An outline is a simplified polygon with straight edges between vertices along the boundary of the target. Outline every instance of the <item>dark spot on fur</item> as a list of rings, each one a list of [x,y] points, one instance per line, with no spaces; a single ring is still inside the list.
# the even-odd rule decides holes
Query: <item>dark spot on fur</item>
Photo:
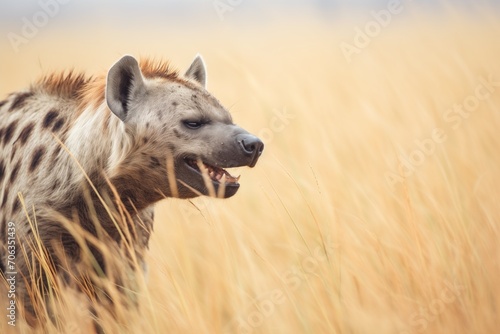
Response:
[[[60,130],[64,124],[64,119],[59,119],[54,125],[52,129],[53,132],[56,132]]]
[[[8,192],[9,191],[5,190],[3,195],[4,197],[2,203],[0,207],[3,209],[5,208],[5,205],[7,201],[8,196]]]
[[[150,128],[150,124],[148,121],[146,124],[146,128],[149,129]]]
[[[14,147],[13,145],[11,154],[10,158],[10,162],[12,162],[15,155],[17,151],[17,147],[15,145]]]
[[[33,154],[29,168],[29,171],[32,172],[35,170],[41,161],[45,152],[45,149],[42,147],[38,147]]]
[[[7,102],[7,100],[2,100],[4,101],[0,101],[0,108],[2,108]]]
[[[142,140],[143,144],[147,144],[149,140],[147,137],[143,137]]]
[[[198,96],[196,94],[192,94],[192,98],[196,99]]]
[[[189,135],[186,134],[181,131],[177,130],[179,129],[174,128],[173,131],[174,135],[178,138],[180,139],[189,140]]]
[[[5,129],[3,141],[5,145],[9,143],[16,129],[18,122],[17,120],[13,122]]]
[[[47,128],[50,127],[57,117],[58,117],[59,113],[56,109],[51,109],[45,116],[42,124],[43,128]]]
[[[104,162],[105,159],[102,157],[98,157],[97,160],[97,166],[104,168],[105,163]]]
[[[20,167],[20,162],[19,160],[13,169],[10,176],[9,181],[9,185],[13,185],[17,177]]]
[[[0,182],[2,182],[5,176],[5,166],[4,162],[0,160]]]
[[[25,92],[23,93],[19,93],[14,99],[9,109],[9,112],[11,112],[17,109],[22,108],[25,104],[27,99],[31,97],[33,94],[33,92]]]
[[[18,141],[23,145],[26,143],[32,132],[35,125],[34,123],[31,123],[24,127],[16,141],[16,142]]]
[[[61,146],[57,146],[54,150],[52,156],[55,160],[61,151]]]
[[[159,159],[155,157],[151,157],[150,160],[150,166],[154,168],[161,166]]]
[[[177,105],[178,107],[178,102],[177,101],[173,101],[172,104],[172,106],[176,107]]]
[[[16,197],[13,204],[12,209],[12,213],[18,212],[16,211],[18,210],[20,203],[19,198]]]
[[[56,179],[54,183],[52,185],[52,191],[55,191],[58,187],[59,189],[60,183],[59,179]]]

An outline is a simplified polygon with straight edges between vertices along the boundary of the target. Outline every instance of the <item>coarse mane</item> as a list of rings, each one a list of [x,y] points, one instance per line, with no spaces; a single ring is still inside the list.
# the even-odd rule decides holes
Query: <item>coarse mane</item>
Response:
[[[105,95],[106,75],[92,76],[88,76],[84,73],[72,70],[51,74],[41,77],[31,88],[32,91],[74,100],[79,106],[78,110],[82,110],[88,106],[96,107],[104,101]],[[185,82],[179,77],[179,73],[171,68],[168,61],[147,58],[139,60],[140,67],[143,74],[146,78],[159,78],[170,81]]]
[[[173,81],[179,80],[179,76],[178,71],[171,69],[170,64],[168,61],[157,60],[149,58],[141,59],[139,62],[141,70],[143,74],[146,78],[161,78]]]
[[[39,79],[32,87],[32,91],[45,93],[45,94],[58,96],[63,98],[76,99],[79,97],[81,91],[93,81],[93,77],[88,77],[83,73],[76,72],[75,70],[71,70],[62,72],[49,74]]]

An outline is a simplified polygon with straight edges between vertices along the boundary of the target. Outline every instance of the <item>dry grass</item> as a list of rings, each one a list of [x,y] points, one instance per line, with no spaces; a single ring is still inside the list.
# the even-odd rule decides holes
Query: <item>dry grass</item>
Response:
[[[103,69],[124,52],[174,55],[174,64],[187,64],[196,51],[203,52],[209,67],[209,89],[230,108],[238,124],[267,139],[264,155],[254,170],[242,169],[241,190],[230,200],[202,198],[189,202],[172,199],[160,203],[149,255],[149,282],[141,298],[142,308],[127,324],[107,324],[111,332],[156,333],[494,333],[500,326],[499,250],[500,194],[500,84],[465,118],[444,119],[444,115],[455,105],[470,101],[482,79],[491,75],[500,81],[500,25],[492,20],[473,21],[456,17],[441,23],[394,22],[349,64],[339,50],[339,41],[353,39],[353,25],[332,26],[313,24],[285,30],[277,26],[251,32],[221,33],[216,41],[194,36],[189,42],[166,36],[166,46],[158,46],[156,41],[144,41],[129,48],[136,35],[116,42],[116,48],[89,55],[77,47],[69,54],[81,52],[82,64]],[[420,148],[414,141],[429,141],[436,129],[441,129],[440,140],[428,154],[414,155],[422,158],[408,175],[391,186],[386,177],[405,174],[404,156]],[[84,331],[73,308],[67,308],[67,318],[75,333]],[[22,54],[10,64],[30,64],[36,57]],[[274,121],[275,113],[285,111],[292,116],[285,123]],[[33,76],[28,65],[15,80]],[[66,60],[46,58],[49,67]],[[0,321],[0,332],[5,332],[5,321]],[[32,53],[43,46],[33,45]]]

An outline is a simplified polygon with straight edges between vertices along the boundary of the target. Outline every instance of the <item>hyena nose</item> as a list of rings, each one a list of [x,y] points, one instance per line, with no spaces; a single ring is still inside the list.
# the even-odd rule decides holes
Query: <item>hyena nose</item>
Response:
[[[239,143],[245,155],[252,158],[251,162],[248,166],[252,167],[256,164],[258,159],[262,153],[264,148],[264,144],[260,139],[255,136],[248,134],[240,134],[236,136],[237,143]]]

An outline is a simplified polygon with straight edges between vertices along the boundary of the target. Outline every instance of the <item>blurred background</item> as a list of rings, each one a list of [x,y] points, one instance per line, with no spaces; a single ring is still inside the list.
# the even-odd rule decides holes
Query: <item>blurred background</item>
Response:
[[[124,54],[165,59],[183,72],[198,52],[204,56],[208,71],[208,88],[231,112],[236,123],[262,138],[267,146],[257,167],[230,173],[242,175],[240,192],[229,200],[202,198],[186,201],[170,199],[160,203],[149,255],[150,276],[139,317],[128,324],[109,324],[109,332],[186,333],[495,333],[500,327],[499,252],[500,145],[500,1],[450,1],[393,0],[381,1],[268,1],[230,0],[139,1],[55,0],[23,1],[5,0],[0,2],[0,96],[24,88],[44,74],[73,68],[91,75],[104,73]],[[79,314],[68,314],[72,332],[82,331]]]
[[[311,43],[321,43],[323,48],[313,51],[342,53],[340,42],[353,42],[355,35],[355,26],[362,28],[373,18],[372,11],[386,10],[392,1],[399,10],[389,18],[390,27],[381,29],[390,31],[400,29],[417,15],[419,21],[445,21],[456,18],[457,13],[478,21],[495,20],[500,2],[493,0],[430,1],[426,0],[379,1],[375,0],[338,1],[330,0],[255,1],[237,0],[147,0],[105,1],[57,0],[19,1],[8,0],[0,2],[0,74],[10,82],[0,81],[0,94],[20,87],[42,71],[71,66],[84,68],[90,71],[100,70],[124,53],[153,56],[167,57],[176,64],[185,65],[195,52],[234,59],[232,51],[239,52],[251,51],[257,57],[264,57],[271,52],[286,57],[292,50],[279,38],[286,37],[295,42],[295,48],[304,49]],[[325,34],[315,34],[308,27],[319,27]],[[234,43],[245,45],[245,50],[235,50]],[[296,59],[295,66],[300,65],[300,59]],[[252,37],[259,37],[246,43]],[[275,64],[276,71],[281,66]]]

